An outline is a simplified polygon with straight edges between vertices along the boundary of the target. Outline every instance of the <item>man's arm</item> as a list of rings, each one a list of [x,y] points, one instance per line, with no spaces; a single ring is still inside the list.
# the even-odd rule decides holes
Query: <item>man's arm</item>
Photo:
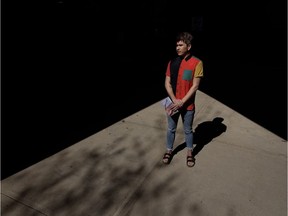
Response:
[[[182,99],[176,99],[175,94],[174,96],[173,90],[171,84],[171,80],[169,76],[166,76],[165,83],[165,87],[168,94],[175,105],[176,105],[177,109],[180,107],[182,107],[185,102],[189,100],[189,98],[190,98],[195,94],[199,87],[201,79],[201,77],[194,77],[193,82],[193,84],[189,90],[186,94]]]
[[[171,84],[171,80],[170,76],[166,76],[165,81],[165,86],[167,93],[173,102],[177,99],[176,98],[173,92],[172,86]]]
[[[193,84],[189,90],[186,94],[182,99],[183,104],[184,103],[190,99],[188,98],[190,98],[195,94],[199,87],[201,79],[201,77],[194,77],[193,82]]]
[[[171,80],[170,76],[166,76],[165,81],[165,86],[167,93],[171,99],[173,103],[169,108],[169,111],[170,109],[171,113],[174,113],[179,107],[177,103],[176,102],[178,101],[175,96],[173,92],[172,86],[171,84]]]

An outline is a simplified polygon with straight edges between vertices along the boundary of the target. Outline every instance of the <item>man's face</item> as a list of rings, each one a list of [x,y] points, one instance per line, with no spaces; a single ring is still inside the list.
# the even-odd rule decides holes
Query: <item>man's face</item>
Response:
[[[191,47],[191,45],[188,45],[182,41],[178,41],[176,44],[176,51],[179,56],[181,56],[185,57],[188,53]]]

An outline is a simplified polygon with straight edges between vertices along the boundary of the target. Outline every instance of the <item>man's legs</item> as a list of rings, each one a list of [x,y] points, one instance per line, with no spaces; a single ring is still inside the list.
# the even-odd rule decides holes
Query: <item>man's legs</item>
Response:
[[[175,139],[175,135],[177,127],[178,119],[179,119],[180,111],[172,116],[167,115],[168,126],[167,129],[167,138],[166,145],[167,151],[172,151]]]
[[[189,111],[185,112],[183,116],[182,116],[184,131],[185,135],[185,139],[187,150],[187,166],[191,167],[194,166],[195,162],[195,160],[192,154],[193,150],[193,132],[192,127],[194,118],[195,110],[191,110],[193,111]]]
[[[177,125],[180,113],[179,112],[173,115],[174,116],[167,115],[167,124],[168,122],[167,129],[166,146],[166,152],[163,157],[163,163],[168,164],[172,158],[173,145],[174,145],[176,129],[177,129]]]

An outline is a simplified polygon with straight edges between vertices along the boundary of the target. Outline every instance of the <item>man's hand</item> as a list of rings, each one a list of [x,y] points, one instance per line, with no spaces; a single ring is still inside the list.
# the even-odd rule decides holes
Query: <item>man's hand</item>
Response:
[[[176,99],[174,102],[175,106],[177,106],[177,109],[181,108],[183,106],[184,102],[180,99]]]

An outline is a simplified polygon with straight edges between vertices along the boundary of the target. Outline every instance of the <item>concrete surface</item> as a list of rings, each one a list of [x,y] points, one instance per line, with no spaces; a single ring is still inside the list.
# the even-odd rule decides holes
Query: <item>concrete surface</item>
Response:
[[[166,124],[166,117],[160,101],[69,147],[5,179],[1,183],[1,216],[173,216],[287,216],[287,142],[202,92],[198,91],[196,100],[197,108],[194,120],[196,165],[192,168],[187,167],[185,161],[186,151],[184,144],[183,128],[180,120],[175,145],[175,155],[169,165],[162,164],[161,160],[165,150]],[[225,119],[217,124],[212,124],[212,120],[218,117]]]

